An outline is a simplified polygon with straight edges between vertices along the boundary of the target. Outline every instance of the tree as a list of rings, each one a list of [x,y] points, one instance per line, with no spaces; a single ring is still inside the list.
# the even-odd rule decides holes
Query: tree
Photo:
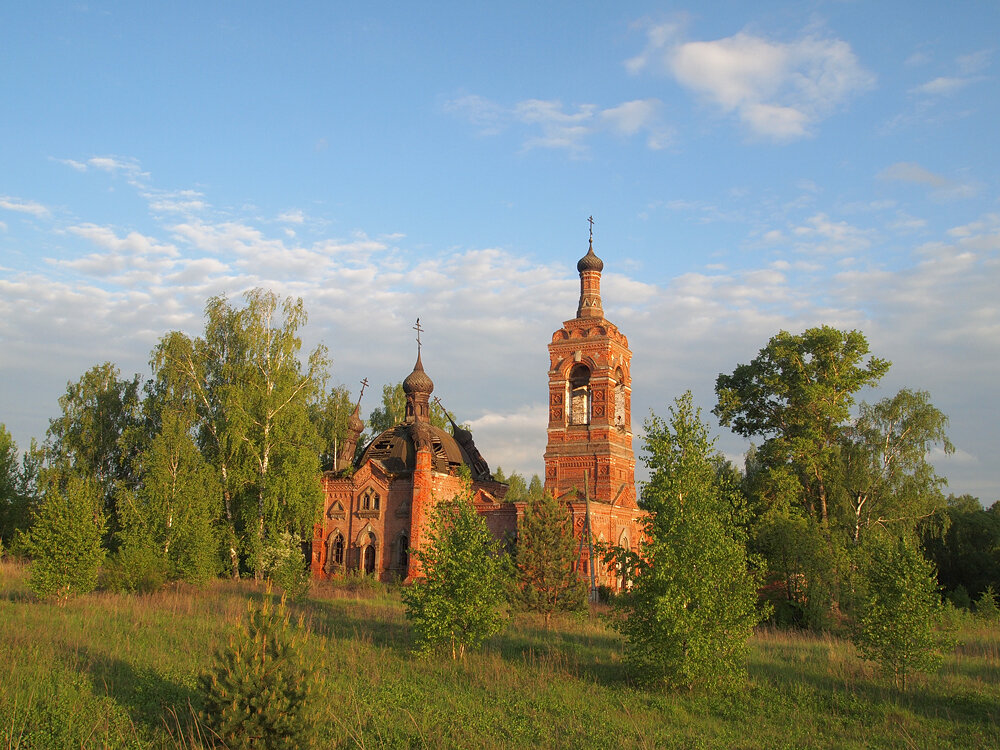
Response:
[[[406,413],[406,396],[401,382],[384,385],[382,393],[382,405],[372,410],[369,415],[368,422],[372,437],[376,436],[393,427],[404,422]],[[429,419],[432,425],[446,430],[449,426],[449,414],[437,401],[431,401]]]
[[[334,469],[340,449],[348,434],[348,423],[355,406],[348,389],[343,386],[335,386],[308,405],[309,417],[317,433],[319,441],[319,453],[321,470],[326,471]]]
[[[311,527],[321,501],[321,491],[315,476],[319,473],[318,438],[307,409],[323,389],[328,361],[323,346],[311,352],[304,370],[298,355],[302,344],[298,332],[308,319],[301,299],[280,301],[273,293],[257,289],[244,294],[245,307],[233,308],[225,297],[212,297],[206,305],[205,337],[193,340],[175,332],[162,339],[154,355],[154,370],[172,388],[195,404],[201,449],[219,473],[233,575],[239,575],[239,546],[253,569],[259,572],[259,556],[267,539],[282,532],[305,533]]]
[[[649,681],[670,687],[719,686],[733,683],[744,673],[748,639],[761,617],[756,608],[757,577],[749,570],[745,549],[726,527],[731,510],[716,481],[716,454],[699,411],[694,409],[690,392],[676,399],[668,423],[653,415],[646,423],[645,459],[651,476],[642,493],[643,506],[648,512],[638,553],[611,547],[609,562],[633,571],[632,584],[615,601],[613,625],[626,639],[626,660]]]
[[[864,658],[878,662],[885,671],[892,674],[897,685],[905,691],[907,675],[914,671],[932,671],[938,668],[943,657],[941,652],[948,642],[939,630],[941,607],[933,566],[912,544],[902,537],[878,535],[866,541],[859,569],[861,585],[858,596],[857,620],[851,636]]]
[[[428,653],[440,648],[449,648],[453,659],[462,658],[467,648],[478,648],[485,639],[500,632],[505,626],[509,615],[507,605],[511,582],[511,573],[509,560],[472,505],[471,488],[466,493],[437,504],[431,513],[426,545],[414,552],[425,577],[404,590],[403,596],[418,651]]]
[[[283,301],[279,316],[277,295],[257,289],[245,294],[246,305],[241,315],[241,323],[247,345],[247,363],[236,399],[232,402],[234,427],[250,460],[252,493],[255,497],[253,533],[248,535],[255,569],[259,571],[259,555],[266,539],[285,531],[302,534],[310,532],[322,501],[322,492],[316,479],[319,472],[318,456],[314,448],[318,441],[312,423],[308,420],[307,405],[321,386],[328,366],[325,348],[319,346],[310,354],[305,373],[297,356],[302,343],[297,334],[307,318],[301,299]]]
[[[723,425],[748,438],[763,438],[759,459],[774,475],[773,481],[782,482],[784,473],[791,471],[800,484],[799,502],[826,527],[829,519],[830,471],[857,392],[863,387],[875,385],[890,367],[889,361],[873,357],[863,362],[869,350],[866,338],[860,331],[842,331],[823,325],[796,335],[783,331],[774,336],[751,363],[738,365],[732,375],[719,374],[716,384],[717,404],[713,411]]]
[[[983,508],[978,499],[970,495],[956,496],[949,496],[945,510],[946,530],[943,535],[937,533],[936,524],[924,524],[931,527],[931,531],[922,535],[923,546],[936,567],[940,585],[946,590],[953,593],[962,588],[965,599],[978,597],[990,585],[996,591],[1000,591],[1000,503],[996,503],[988,510]]]
[[[231,573],[234,578],[239,576],[239,565],[236,497],[246,482],[241,452],[241,443],[232,425],[230,403],[237,398],[241,374],[245,368],[246,348],[237,310],[232,308],[224,296],[209,298],[205,307],[205,330],[203,338],[192,339],[180,332],[170,332],[161,339],[151,357],[155,381],[159,389],[174,394],[174,402],[191,402],[196,413],[195,422],[200,450],[217,472],[221,491],[222,516],[225,522]]]
[[[18,464],[18,451],[16,443],[4,424],[0,423],[0,545],[10,546],[15,530],[20,527],[19,496],[20,472]]]
[[[874,526],[892,526],[900,533],[914,533],[918,522],[945,508],[945,498],[940,488],[947,482],[937,475],[926,458],[933,445],[941,444],[946,454],[955,451],[945,432],[948,418],[932,405],[928,392],[902,389],[894,396],[883,399],[873,405],[861,403],[858,418],[843,438],[843,481],[849,504],[849,516],[846,520],[855,544],[860,543],[862,531]]]
[[[56,599],[60,605],[73,595],[90,592],[96,585],[99,571],[105,555],[101,542],[105,527],[99,492],[93,479],[71,474],[63,477],[52,471],[47,479],[43,500],[24,542],[25,549],[32,558],[29,574],[29,586],[39,597]]]
[[[109,361],[90,369],[75,383],[68,383],[66,393],[58,400],[63,414],[50,421],[47,438],[49,463],[63,473],[72,472],[93,480],[101,495],[103,512],[111,522],[112,531],[117,528],[115,501],[116,489],[120,486],[134,487],[138,483],[134,468],[134,458],[142,449],[143,428],[140,405],[140,378],[137,374],[130,380],[121,380],[118,368]]]
[[[203,723],[230,748],[241,750],[283,748],[290,750],[315,746],[319,727],[317,696],[318,674],[303,652],[303,642],[309,635],[300,618],[297,628],[291,624],[284,595],[274,606],[269,587],[261,603],[249,602],[247,613],[231,631],[227,645],[218,651],[209,670],[199,676],[198,683],[205,701],[200,716]]]
[[[167,577],[202,585],[219,572],[218,546],[213,525],[218,515],[219,488],[216,474],[200,454],[190,435],[190,422],[180,410],[167,408],[163,411],[161,429],[142,456],[143,474],[141,486],[136,490],[125,490],[119,494],[119,516],[123,528],[120,534],[122,548],[131,551],[140,548],[150,551],[155,559],[160,561]]]
[[[577,556],[577,549],[572,529],[572,517],[565,505],[557,501],[547,492],[539,497],[528,501],[519,524],[516,558],[517,581],[520,602],[525,609],[541,613],[548,628],[552,612],[581,609],[586,604],[587,586],[572,568]]]

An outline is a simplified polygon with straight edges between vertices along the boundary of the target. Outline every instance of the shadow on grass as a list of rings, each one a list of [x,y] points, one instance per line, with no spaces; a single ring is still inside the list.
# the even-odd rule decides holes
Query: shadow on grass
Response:
[[[881,683],[865,679],[846,680],[831,674],[823,674],[799,664],[770,661],[753,665],[750,670],[751,676],[767,682],[782,692],[791,691],[794,686],[805,686],[811,689],[820,701],[835,703],[834,709],[847,715],[842,718],[858,720],[871,716],[872,709],[879,713],[903,709],[929,719],[945,719],[950,722],[958,722],[984,731],[990,735],[996,736],[1000,711],[993,695],[980,695],[970,691],[956,692],[939,692],[934,687],[940,682],[933,677],[910,675],[906,691],[897,690],[887,678]],[[851,700],[837,701],[838,696],[850,695]]]
[[[157,732],[165,728],[165,717],[172,711],[178,716],[190,715],[189,705],[197,706],[201,704],[194,690],[163,677],[152,668],[138,667],[123,660],[85,648],[79,648],[66,652],[66,657],[76,662],[79,668],[91,681],[95,695],[106,695],[126,710],[135,727],[143,727],[151,732]]]
[[[301,605],[294,605],[292,610],[305,615],[313,632],[320,636],[341,640],[359,640],[380,648],[390,649],[401,654],[408,652],[412,645],[409,629],[404,621],[386,620],[386,612],[391,608],[376,601],[364,602],[358,607],[350,600],[318,600],[312,599]],[[372,617],[366,617],[364,611],[371,611]]]

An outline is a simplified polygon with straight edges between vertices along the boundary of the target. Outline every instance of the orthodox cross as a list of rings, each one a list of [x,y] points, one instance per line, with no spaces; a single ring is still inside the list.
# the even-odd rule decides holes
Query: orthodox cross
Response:
[[[370,385],[366,377],[361,382],[361,389],[359,397],[359,403],[363,396],[365,389]]]
[[[421,326],[419,318],[417,318],[416,323],[413,329],[417,331],[418,355],[420,352],[421,346],[421,342],[420,335],[424,330]]]
[[[592,216],[592,214],[588,219],[588,220],[590,227],[590,240],[592,243],[593,235],[593,230],[594,220]]]

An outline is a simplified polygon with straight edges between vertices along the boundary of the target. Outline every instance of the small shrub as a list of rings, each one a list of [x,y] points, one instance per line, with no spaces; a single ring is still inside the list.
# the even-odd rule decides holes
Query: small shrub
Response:
[[[432,511],[426,544],[422,549],[414,551],[425,577],[402,591],[417,650],[425,655],[437,650],[449,650],[453,659],[463,658],[466,650],[477,648],[487,639],[499,633],[506,627],[509,616],[507,604],[511,587],[511,567],[507,557],[472,505],[471,491],[467,487],[466,494],[438,504]]]
[[[145,545],[126,544],[117,551],[105,565],[101,577],[102,588],[119,593],[151,593],[163,587],[168,579],[166,563],[156,551]]]
[[[296,535],[283,532],[269,544],[265,546],[261,554],[261,568],[271,580],[293,601],[299,601],[305,597],[309,590],[310,578],[301,549],[301,539]]]
[[[948,600],[957,608],[967,610],[971,610],[972,606],[972,600],[965,586],[960,583],[955,589],[947,594]]]
[[[975,602],[975,611],[978,618],[987,622],[997,622],[1000,618],[1000,607],[998,607],[996,595],[992,585],[988,585]]]
[[[32,559],[29,575],[29,587],[41,598],[53,598],[61,604],[75,594],[88,593],[95,588],[105,551],[101,544],[104,527],[104,518],[100,511],[97,491],[92,484],[79,477],[69,477],[65,483],[65,489],[60,488],[58,480],[53,479],[45,490],[44,499],[33,524],[24,541],[25,550]]]
[[[261,602],[249,601],[247,613],[231,631],[227,645],[217,652],[213,666],[199,677],[199,687],[204,697],[204,705],[199,717],[203,725],[211,729],[232,750],[255,748],[298,748],[315,746],[319,727],[316,700],[317,672],[302,654],[302,643],[308,635],[300,618],[297,628],[291,624],[284,594],[275,607],[269,588]]]
[[[902,539],[886,539],[874,538],[868,543],[860,568],[862,587],[859,598],[858,617],[851,637],[864,659],[878,662],[884,671],[892,674],[897,685],[905,691],[907,675],[914,671],[932,672],[938,668],[943,658],[942,650],[949,645],[949,639],[943,631],[942,607],[933,566],[919,551]]]

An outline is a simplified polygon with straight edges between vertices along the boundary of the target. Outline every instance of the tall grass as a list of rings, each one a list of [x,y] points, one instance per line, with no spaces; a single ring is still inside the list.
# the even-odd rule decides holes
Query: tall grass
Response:
[[[403,607],[395,590],[354,582],[340,586],[320,585],[292,612],[303,615],[313,634],[306,647],[322,671],[323,747],[572,747],[576,748],[765,747],[1000,747],[1000,632],[970,619],[962,624],[961,645],[937,674],[918,678],[901,694],[841,638],[763,629],[753,639],[746,688],[727,695],[659,693],[634,686],[621,660],[621,641],[598,616],[562,616],[547,630],[539,617],[519,615],[508,632],[462,662],[412,657]],[[195,719],[200,703],[195,681],[251,595],[264,595],[251,583],[216,582],[206,590],[172,588],[148,596],[87,595],[60,608],[36,601],[27,593],[23,568],[0,562],[0,748],[147,747],[211,747],[214,741]]]

